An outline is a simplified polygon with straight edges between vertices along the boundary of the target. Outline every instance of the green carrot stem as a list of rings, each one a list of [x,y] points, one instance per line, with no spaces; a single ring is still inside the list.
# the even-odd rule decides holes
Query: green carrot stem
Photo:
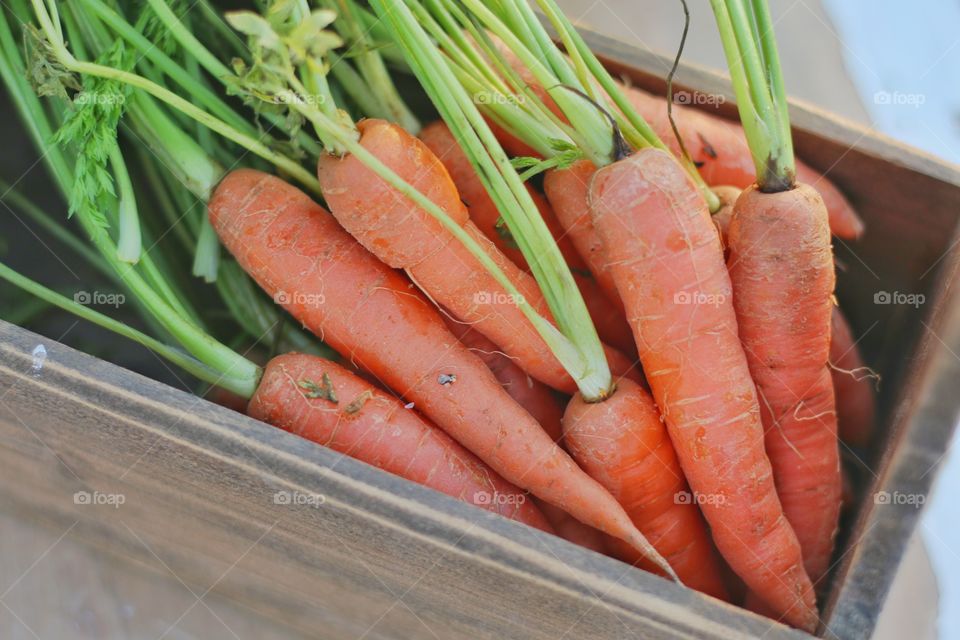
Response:
[[[89,307],[78,303],[22,275],[0,262],[0,278],[49,303],[97,325],[141,344],[201,380],[224,388],[246,398],[252,397],[262,375],[262,370],[249,360],[237,355],[237,362],[246,364],[236,370],[224,372],[209,366],[203,362],[155,339],[150,336]]]
[[[339,10],[338,18],[334,24],[349,45],[349,50],[355,57],[356,64],[366,83],[377,96],[385,112],[386,119],[395,122],[413,135],[418,135],[421,125],[418,118],[414,115],[398,92],[391,76],[379,52],[369,40],[361,22],[354,0],[334,0],[330,3]]]
[[[195,140],[167,115],[153,99],[146,95],[139,94],[133,97],[129,110],[129,114],[141,138],[162,161],[164,165],[177,179],[185,187],[203,201],[208,200],[213,190],[222,178],[224,171]]]
[[[166,26],[185,54],[196,60],[209,73],[221,83],[234,76],[232,70],[224,64],[201,42],[193,34],[170,9],[165,0],[148,0],[161,22]],[[266,113],[262,115],[271,125],[295,136],[297,144],[314,158],[318,157],[321,150],[319,145],[304,131],[292,132],[282,117],[272,113]],[[231,42],[243,41],[239,37],[206,2],[201,1],[200,5],[207,23],[212,24],[216,30],[227,35],[225,39]],[[242,133],[252,136],[255,131],[246,120],[236,114],[228,116],[215,106],[209,107],[214,115],[222,119]],[[138,47],[143,55],[152,59],[160,59],[163,54],[151,43],[147,43],[146,48]],[[173,73],[169,76],[189,91],[194,83],[189,77]],[[143,45],[142,40],[130,40],[136,45]]]
[[[499,117],[510,121],[519,121],[520,130],[527,130],[531,121],[543,121],[556,131],[545,136],[543,140],[550,147],[553,140],[572,140],[577,134],[574,128],[565,121],[543,102],[539,94],[521,78],[518,72],[503,60],[490,35],[475,18],[469,15],[453,0],[427,0],[435,9],[435,16],[422,17],[418,1],[408,5],[432,36],[442,43],[447,56],[455,60],[465,53],[472,66],[479,69],[483,88],[473,91],[474,102],[489,106],[491,111],[498,111],[498,106],[508,102],[513,109],[500,110]],[[446,43],[449,38],[441,37],[442,30],[434,27],[434,17],[443,23],[456,43],[452,45]],[[544,127],[535,125],[528,130],[539,133]],[[529,143],[532,148],[539,148],[539,143]],[[469,34],[473,41],[466,39],[465,33]],[[456,28],[456,23],[461,25],[462,29]],[[516,116],[510,116],[512,110]]]
[[[64,41],[57,36],[58,31],[41,0],[31,0],[37,18],[59,63],[69,70],[81,74],[87,74],[117,81],[142,90],[199,122],[210,129],[270,162],[304,185],[308,189],[316,194],[320,193],[319,182],[313,174],[291,159],[272,150],[259,140],[237,130],[218,118],[201,109],[172,91],[134,73],[94,63],[77,60],[66,47]],[[152,6],[155,3],[163,4],[161,0],[149,0]]]
[[[330,65],[330,72],[337,84],[343,91],[356,105],[364,115],[371,117],[387,118],[387,114],[376,94],[367,84],[363,78],[344,56],[338,56],[333,59]]]
[[[166,27],[187,53],[191,55],[214,77],[220,79],[232,75],[232,71],[207,49],[181,21],[173,12],[165,0],[146,0],[158,18]]]
[[[451,62],[450,66],[460,82],[472,96],[474,102],[483,105],[487,114],[496,124],[510,131],[519,130],[531,131],[529,146],[546,157],[552,153],[551,139],[569,139],[565,132],[559,130],[564,126],[533,92],[517,94],[503,78],[510,78],[519,91],[525,90],[514,71],[499,60],[486,33],[467,17],[454,2],[443,0],[426,0],[433,13],[416,2],[408,6],[425,29],[438,43]],[[488,59],[498,63],[496,70],[488,63]],[[473,43],[468,39],[467,33],[473,38]],[[484,58],[479,49],[489,57]]]
[[[78,0],[80,7],[94,15],[125,40],[135,47],[140,54],[195,98],[198,103],[239,131],[252,135],[256,132],[255,128],[198,79],[196,75],[190,73],[174,61],[154,44],[147,39],[119,14],[100,0]]]
[[[788,108],[771,20],[765,2],[761,0],[748,4],[741,0],[711,0],[737,100],[740,117],[755,166],[758,186],[762,191],[775,192],[791,189],[795,182],[795,164],[789,122]]]
[[[203,215],[200,231],[197,242],[192,271],[193,275],[201,278],[208,283],[214,283],[217,279],[220,257],[220,246],[218,238],[207,216]]]
[[[182,216],[175,213],[178,209],[159,169],[152,153],[141,145],[136,145],[136,152],[138,156],[140,170],[147,183],[155,209],[160,211],[164,218],[165,223],[184,250],[192,254],[195,250],[195,241],[188,225],[182,224]]]
[[[142,276],[136,268],[119,260],[116,246],[104,230],[82,212],[78,212],[77,218],[96,249],[141,304],[149,310],[162,327],[199,360],[228,378],[245,380],[244,385],[234,385],[238,392],[252,393],[257,377],[249,362],[208,335],[191,320],[189,313],[167,283],[162,272],[144,255],[139,266],[145,270]],[[62,40],[52,39],[60,37],[60,30],[51,22],[51,15],[40,0],[31,0],[41,26],[62,63],[72,63],[79,66],[78,73],[89,66],[98,69],[100,65],[76,62],[66,49]],[[48,165],[55,170],[55,179],[65,193],[73,180],[69,166],[65,163]],[[43,124],[36,129],[50,131],[42,107],[34,111],[26,111],[26,116]],[[47,137],[36,141],[39,146],[46,148]],[[60,151],[55,147],[47,150],[49,155]],[[26,103],[24,96],[14,95],[15,99]],[[124,76],[134,76],[125,72],[117,72]],[[15,84],[7,86],[19,87]]]
[[[140,259],[142,248],[142,244],[139,215],[133,185],[128,172],[124,158],[117,145],[110,154],[110,159],[117,191],[118,227],[118,257],[121,261],[135,265]]]
[[[557,66],[561,64],[544,45],[543,41],[536,33],[528,37],[541,49],[532,51],[528,47],[530,39],[526,44],[519,38],[480,0],[463,0],[463,4],[492,32],[502,39],[506,45],[534,75],[537,81],[557,104],[572,124],[572,135],[585,154],[599,166],[612,162],[614,150],[613,132],[604,116],[591,104],[575,93],[570,91],[570,84],[563,86],[555,71],[542,61],[544,57]],[[522,12],[521,3],[504,3],[507,9],[518,13]],[[526,21],[521,14],[515,19],[531,31],[532,24]],[[574,78],[565,76],[578,91],[584,90]]]
[[[783,153],[785,165],[783,171],[790,176],[794,176],[796,172],[787,94],[779,56],[774,27],[767,0],[753,0],[754,21],[758,31],[765,64],[765,71],[770,87],[773,101],[780,125],[779,136],[784,149]]]

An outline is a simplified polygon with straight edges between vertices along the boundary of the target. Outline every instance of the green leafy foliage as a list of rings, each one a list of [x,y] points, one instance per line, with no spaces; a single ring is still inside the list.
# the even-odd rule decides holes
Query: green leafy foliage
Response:
[[[258,113],[270,112],[273,116],[283,118],[288,131],[299,132],[311,112],[325,114],[351,129],[352,122],[347,114],[339,110],[334,102],[326,77],[328,69],[324,61],[329,52],[343,45],[342,39],[327,27],[336,19],[336,13],[327,9],[310,10],[302,0],[278,0],[269,4],[263,15],[249,11],[227,12],[226,18],[230,25],[248,38],[252,63],[236,58],[231,62],[235,77],[226,79],[228,92],[239,96]],[[326,139],[323,130],[316,132],[330,150],[339,150],[337,145]]]
[[[336,16],[331,10],[315,10],[302,20],[295,19],[293,2],[283,0],[272,4],[265,17],[250,11],[239,11],[225,14],[231,26],[248,37],[254,63],[249,64],[239,58],[233,59],[233,68],[238,78],[231,80],[231,87],[238,95],[249,95],[266,104],[282,104],[280,97],[285,91],[292,90],[300,94],[307,93],[298,78],[297,66],[307,64],[318,68],[318,61],[331,50],[344,44],[338,35],[325,29],[332,23]]]
[[[549,140],[549,147],[554,150],[557,154],[545,159],[528,156],[515,157],[510,161],[513,168],[518,171],[526,169],[520,175],[521,180],[526,181],[544,171],[551,169],[561,169],[566,168],[585,155],[579,147],[568,141],[560,139],[553,138]]]
[[[148,3],[144,2],[140,10],[135,26],[147,39],[168,56],[174,56],[178,48],[177,40],[172,33],[158,17],[153,9]],[[170,8],[176,15],[183,15],[192,8],[192,4],[188,4],[185,0],[166,0]]]
[[[59,130],[55,133],[53,143],[76,149],[76,160],[69,212],[70,217],[79,212],[86,216],[98,226],[105,228],[108,224],[105,213],[113,204],[116,194],[113,175],[109,167],[110,156],[117,145],[117,128],[130,92],[128,87],[118,82],[93,76],[85,76],[79,92],[73,96],[71,108]],[[117,41],[97,58],[99,63],[118,68],[129,68],[133,65],[121,40]]]

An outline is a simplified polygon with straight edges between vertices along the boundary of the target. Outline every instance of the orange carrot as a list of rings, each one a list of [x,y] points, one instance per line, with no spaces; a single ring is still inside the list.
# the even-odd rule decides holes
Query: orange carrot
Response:
[[[747,188],[736,202],[728,233],[730,253],[728,263],[740,335],[759,397],[766,433],[766,445],[783,511],[798,536],[808,574],[816,583],[828,570],[839,516],[841,484],[834,392],[828,365],[834,270],[826,210],[817,192],[804,184],[785,191],[764,194],[755,187]]]
[[[458,144],[448,126],[441,119],[428,125],[421,130],[419,137],[444,165],[468,210],[470,218],[479,229],[485,233],[510,260],[520,268],[529,271],[526,260],[511,238],[492,199],[484,187],[465,152]],[[567,263],[573,269],[587,269],[585,265],[553,213],[547,200],[529,185],[528,190]]]
[[[527,262],[503,225],[500,214],[466,155],[457,143],[448,126],[442,121],[437,121],[423,128],[419,136],[444,165],[457,188],[473,223],[518,267],[530,271]],[[547,198],[528,186],[529,192],[573,274],[601,339],[627,355],[631,355],[635,349],[630,328],[624,317],[618,297],[613,304],[606,296],[598,294],[596,281],[585,273],[589,268],[555,214]]]
[[[442,223],[401,194],[382,178],[351,154],[340,158],[326,155],[321,158],[318,173],[325,198],[337,220],[364,246],[391,267],[405,269],[413,281],[433,299],[495,343],[533,377],[556,389],[569,393],[576,391],[576,384],[518,306],[516,301]],[[528,304],[545,317],[551,316],[535,279],[507,259],[472,222],[446,169],[428,147],[398,126],[381,120],[368,119],[358,123],[361,144],[382,162],[444,210],[478,242],[511,280]],[[623,355],[608,347],[606,351],[611,370],[617,376],[627,375],[633,364]]]
[[[648,393],[636,383],[626,380],[620,382],[612,395],[602,403],[587,403],[578,395],[568,404],[563,420],[564,440],[570,453],[582,468],[610,491],[624,507],[636,525],[670,564],[685,585],[718,598],[728,600],[720,563],[699,509],[694,501],[659,413]],[[634,551],[618,543],[613,549],[617,556],[630,563],[648,564]]]
[[[830,478],[827,494],[821,499],[833,501],[838,493],[836,471],[830,469],[830,459],[837,457],[836,444],[827,435],[839,426],[847,423],[852,439],[863,439],[864,427],[872,422],[873,400],[869,385],[856,372],[863,372],[863,366],[845,321],[838,308],[832,306],[832,337],[830,347],[831,374],[837,418],[825,417],[804,425],[809,430],[819,426],[825,430],[817,435],[826,454],[825,469],[806,467],[806,483]],[[810,518],[825,519],[820,528],[828,528],[831,520],[835,523],[839,516],[838,507],[805,504],[798,496],[799,505],[791,506],[791,498],[784,496],[783,479],[775,472],[780,464],[798,466],[802,461],[778,462],[778,456],[797,457],[800,446],[788,446],[783,439],[795,422],[803,423],[806,419],[793,410],[793,403],[787,398],[781,411],[791,411],[791,416],[777,420],[768,414],[776,401],[766,397],[767,389],[756,379],[761,397],[767,434],[768,452],[773,460],[777,485],[784,511],[797,533],[808,570],[814,580],[819,580],[826,569],[832,549],[832,534],[817,531],[817,525],[809,523]],[[787,265],[785,258],[794,252],[782,251],[777,239],[809,248],[817,245],[812,241],[798,241],[791,233],[801,231],[785,225],[782,229],[759,228],[753,234],[763,234],[748,251],[755,254],[762,246],[770,262],[765,272],[771,294],[783,287],[783,278],[774,279],[776,273],[784,275],[793,269],[811,270],[817,268],[802,256],[797,256]],[[745,325],[754,326],[755,340],[763,341],[762,337],[770,329],[768,346],[778,346],[787,351],[797,339],[793,327],[800,322],[799,318],[771,319],[757,327],[754,319],[739,317],[741,336]],[[796,389],[815,384],[809,380],[798,379],[804,367],[792,358],[789,371],[771,370],[762,363],[765,353],[751,353],[752,344],[745,344],[752,371],[757,367],[766,368],[766,376],[775,379],[774,389],[770,393],[784,393],[788,387]],[[726,244],[734,209],[729,203],[737,189],[731,187],[729,191],[718,191],[725,206],[712,217],[721,231],[721,236]],[[730,262],[735,298],[742,289],[737,279],[738,269],[733,267],[733,257]],[[803,324],[819,321],[803,309],[795,312],[803,317]],[[834,410],[828,406],[812,410],[807,400],[805,413]],[[796,436],[803,440],[806,447],[816,447],[816,443],[800,434]],[[801,485],[791,490],[794,495],[800,496],[808,487]],[[785,289],[780,293],[792,302],[791,296],[798,292]],[[818,337],[819,346],[811,350],[823,356],[822,340]],[[824,549],[812,553],[811,546],[821,544]],[[781,300],[769,303],[770,308],[779,308]],[[793,217],[797,212],[788,209],[782,214]],[[816,387],[812,386],[805,395],[815,395]],[[810,281],[805,279],[801,285],[806,291]],[[794,511],[805,512],[809,515],[792,515]],[[818,385],[825,385],[821,372]],[[821,305],[819,316],[822,322],[823,309]],[[801,353],[803,346],[794,346]],[[816,540],[806,540],[807,535]],[[777,454],[773,450],[785,450]],[[786,330],[790,335],[781,335]]]
[[[457,322],[447,319],[448,325],[461,342],[481,357],[510,396],[532,415],[555,443],[562,440],[561,420],[564,410],[554,392],[544,385],[532,379],[505,355],[497,350],[496,346],[477,332]],[[571,542],[601,553],[606,553],[605,537],[599,531],[580,522],[561,509],[534,498],[536,504],[559,536]]]
[[[588,207],[588,188],[589,182],[596,168],[590,160],[581,160],[564,169],[547,171],[544,181],[544,189],[558,219],[587,265],[594,278],[607,297],[622,310],[622,303],[611,273],[608,261],[604,255],[602,244],[593,226]]]
[[[871,381],[875,376],[864,364],[853,338],[850,327],[839,308],[834,305],[831,318],[831,338],[829,361],[834,389],[838,432],[841,440],[853,446],[864,446],[868,444],[873,427],[875,403]],[[725,246],[727,242],[726,236],[733,211],[733,206],[740,191],[734,187],[715,187],[714,191],[720,198],[723,205],[713,216]]]
[[[508,394],[538,422],[554,442],[559,442],[561,437],[560,423],[564,411],[559,399],[550,388],[530,377],[494,344],[469,326],[445,317],[448,328],[464,345],[483,360]]]
[[[337,224],[333,217],[298,189],[275,177],[251,169],[232,171],[219,185],[209,203],[210,221],[224,244],[252,278],[300,322],[346,358],[369,371],[414,405],[419,411],[511,483],[565,510],[581,521],[643,549],[650,546],[610,494],[577,467],[575,463],[501,387],[487,367],[449,332],[435,308],[417,292],[409,280],[371,255]]]
[[[874,427],[875,400],[872,382],[876,376],[865,366],[854,339],[849,325],[839,308],[834,306],[832,314],[832,336],[829,359],[836,398],[837,421],[840,438],[845,442],[853,446],[867,446],[870,442]]]
[[[797,537],[783,515],[765,449],[757,395],[738,334],[730,281],[718,235],[702,197],[684,170],[667,152],[645,148],[596,172],[590,186],[591,212],[618,289],[632,323],[642,364],[686,477],[693,491],[700,496],[701,508],[711,528],[718,549],[734,571],[779,614],[799,628],[814,630],[818,621],[813,587],[805,570]]]
[[[372,386],[338,365],[314,356],[299,354],[288,354],[273,358],[268,364],[260,384],[247,409],[248,415],[386,471],[440,491],[458,499],[549,532],[551,528],[540,511],[525,494],[506,481],[443,432],[427,422],[416,411],[406,409],[400,400]]]

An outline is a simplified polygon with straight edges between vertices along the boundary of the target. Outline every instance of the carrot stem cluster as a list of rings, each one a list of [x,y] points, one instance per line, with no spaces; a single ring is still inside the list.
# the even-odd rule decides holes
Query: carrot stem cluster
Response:
[[[795,183],[796,171],[786,92],[778,54],[773,24],[766,0],[711,0],[733,85],[741,120],[755,165],[758,186],[764,192],[777,192],[791,189]]]

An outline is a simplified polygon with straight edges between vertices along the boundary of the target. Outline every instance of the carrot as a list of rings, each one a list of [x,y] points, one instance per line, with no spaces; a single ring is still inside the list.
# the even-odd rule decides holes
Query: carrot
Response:
[[[573,394],[577,385],[519,308],[516,301],[460,242],[438,220],[400,194],[382,178],[353,155],[338,157],[326,155],[320,159],[318,173],[325,198],[337,220],[364,246],[391,267],[405,269],[413,281],[433,299],[495,343],[533,377],[560,391]],[[508,276],[527,303],[545,317],[550,317],[546,303],[534,279],[503,256],[470,219],[455,187],[441,162],[423,143],[396,125],[380,120],[369,119],[358,123],[361,145],[374,154],[387,166],[428,197],[466,230]],[[633,365],[625,356],[608,347],[605,353],[615,376],[627,376]]]
[[[321,207],[296,188],[275,177],[252,170],[232,171],[219,185],[209,203],[210,221],[225,245],[249,275],[301,323],[350,360],[369,371],[414,404],[429,419],[500,474],[506,480],[563,509],[581,521],[643,549],[650,547],[614,499],[547,436],[531,416],[509,397],[486,366],[448,331],[439,314],[413,287],[408,280],[366,251]]]
[[[546,531],[553,532],[543,515],[525,494],[504,480],[447,435],[420,417],[416,411],[406,409],[400,400],[370,385],[340,366],[317,357],[299,354],[288,354],[273,358],[267,365],[262,379],[247,408],[248,415],[381,469],[442,492],[458,499]]]
[[[588,403],[576,397],[569,403],[563,417],[564,438],[568,450],[581,467],[610,491],[624,507],[636,525],[670,564],[685,585],[718,598],[728,600],[720,563],[699,509],[695,504],[660,415],[647,392],[633,381],[621,381],[611,397],[601,403]],[[617,543],[613,549],[618,557],[630,563],[647,564],[631,549]]]
[[[505,355],[497,350],[496,346],[476,331],[448,319],[447,323],[453,333],[486,363],[500,383],[515,401],[528,411],[553,441],[560,444],[562,437],[561,421],[564,409],[552,390],[531,378]],[[561,509],[535,498],[535,502],[557,534],[567,540],[600,553],[607,553],[603,533],[580,522]]]
[[[463,150],[459,147],[448,126],[441,120],[428,125],[418,135],[443,164],[457,188],[472,222],[518,267],[530,271],[526,260],[507,231],[500,214]],[[601,338],[623,353],[630,355],[635,349],[630,328],[624,317],[618,298],[614,298],[615,303],[597,293],[595,280],[584,273],[589,269],[567,231],[558,219],[546,197],[528,186],[529,193],[571,270]]]
[[[730,253],[728,263],[741,339],[760,398],[766,433],[766,444],[783,509],[800,542],[808,574],[815,582],[823,576],[829,565],[839,515],[841,483],[833,385],[829,369],[831,298],[834,286],[834,269],[826,211],[817,192],[804,184],[787,191],[763,194],[755,187],[746,189],[736,203],[728,234]]]
[[[591,214],[633,328],[639,352],[654,397],[661,410],[685,476],[694,492],[702,497],[701,508],[711,528],[717,548],[736,573],[780,615],[799,628],[811,630],[818,624],[814,592],[805,570],[796,535],[784,517],[763,443],[763,431],[755,387],[739,339],[730,283],[719,239],[705,203],[680,165],[667,152],[647,148],[597,171],[590,185]]]
[[[876,377],[864,364],[852,334],[850,326],[839,307],[833,307],[830,353],[829,359],[836,400],[837,422],[840,439],[852,446],[864,446],[869,445],[874,428],[875,399],[871,381]]]
[[[742,128],[737,124],[688,106],[674,104],[673,117],[687,150],[698,166],[701,174],[709,185],[731,185],[744,189],[754,182],[755,174],[749,148]],[[844,239],[854,239],[862,235],[864,228],[863,222],[847,199],[834,184],[810,167],[797,161],[797,179],[815,186],[826,204],[832,233]],[[626,87],[627,95],[634,107],[652,126],[676,155],[682,152],[669,122],[666,100],[633,87]]]
[[[446,324],[455,337],[471,351],[481,358],[510,396],[534,418],[555,443],[561,440],[560,424],[563,413],[563,408],[555,392],[545,385],[533,379],[510,358],[500,351],[497,346],[471,327],[445,317]]]
[[[833,306],[831,318],[831,336],[829,356],[829,363],[834,390],[838,432],[841,440],[853,446],[864,446],[868,443],[873,426],[875,403],[873,391],[870,382],[875,376],[864,364],[852,336],[851,330],[839,307]],[[733,187],[716,187],[715,191],[723,203],[722,208],[712,217],[720,232],[722,241],[727,245],[727,234],[733,213],[733,205],[740,191]]]
[[[754,168],[755,184],[745,189],[736,202],[728,231],[729,256],[728,264],[741,339],[761,403],[761,411],[766,432],[766,448],[785,515],[798,536],[808,576],[818,583],[828,571],[840,512],[841,478],[833,384],[828,366],[832,301],[835,281],[829,215],[820,195],[813,187],[797,182],[785,85],[777,55],[777,48],[769,8],[763,0],[746,7],[731,0],[711,0],[738,100],[738,106]]]
[[[418,137],[435,155],[442,162],[468,210],[470,218],[479,229],[517,266],[529,272],[529,268],[522,253],[510,237],[496,206],[477,175],[466,154],[458,144],[448,126],[441,119],[423,128]],[[528,186],[528,190],[568,265],[573,269],[587,269],[586,264],[582,260],[543,196]]]
[[[589,213],[587,196],[589,181],[596,169],[593,163],[588,160],[581,160],[564,169],[548,171],[544,179],[545,192],[559,220],[584,260],[597,283],[608,298],[622,310],[622,303],[603,251],[602,244],[597,236]]]
[[[741,193],[741,189],[730,186],[718,186],[713,188],[720,201],[721,205],[719,209],[712,215],[713,222],[717,228],[722,244],[725,250],[727,249],[727,235],[735,204]]]

